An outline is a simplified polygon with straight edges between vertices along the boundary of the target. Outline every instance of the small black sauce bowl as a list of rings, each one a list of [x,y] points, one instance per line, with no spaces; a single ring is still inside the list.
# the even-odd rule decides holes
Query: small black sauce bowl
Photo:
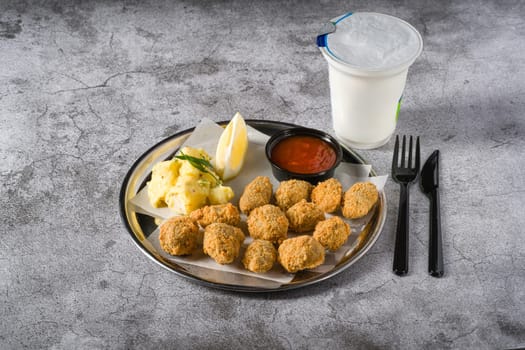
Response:
[[[266,144],[265,149],[266,156],[272,167],[272,173],[277,180],[282,181],[293,179],[305,180],[314,185],[329,178],[333,177],[335,170],[342,160],[343,154],[342,148],[337,140],[329,134],[318,130],[300,127],[283,130],[273,134]],[[331,168],[321,172],[306,174],[292,172],[281,167],[274,163],[271,157],[273,148],[280,142],[285,139],[294,136],[311,136],[322,140],[329,144],[334,150],[336,154],[336,159]]]

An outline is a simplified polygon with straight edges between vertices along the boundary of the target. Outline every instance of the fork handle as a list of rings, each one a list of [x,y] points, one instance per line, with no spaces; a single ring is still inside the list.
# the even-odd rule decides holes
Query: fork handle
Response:
[[[408,184],[400,184],[400,195],[398,216],[396,233],[395,246],[393,265],[393,270],[395,274],[402,276],[408,274],[408,259],[409,237],[408,233],[409,231],[409,189]]]

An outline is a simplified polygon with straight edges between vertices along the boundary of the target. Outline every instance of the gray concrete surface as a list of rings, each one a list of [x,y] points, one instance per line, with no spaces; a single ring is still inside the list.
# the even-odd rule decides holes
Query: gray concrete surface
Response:
[[[417,1],[306,1],[302,2],[258,1],[158,2],[154,1],[92,2],[0,1],[0,349],[44,348],[59,349],[259,348],[288,349],[384,348],[413,349],[425,348],[484,349],[525,347],[524,139],[525,135],[525,3],[518,1],[423,2]],[[368,254],[344,273],[315,286],[278,294],[248,295],[212,290],[186,281],[152,263],[134,246],[118,215],[118,192],[123,177],[136,158],[162,138],[194,125],[202,117],[225,121],[238,110],[247,118],[285,121],[331,131],[327,67],[313,41],[322,22],[350,10],[386,12],[409,21],[423,34],[425,50],[410,71],[397,131],[421,136],[423,156],[438,148],[442,151],[441,183],[446,276],[438,280],[427,275],[428,200],[414,187],[412,191],[410,274],[402,279],[391,272],[399,187],[391,181],[387,184],[388,218],[381,237]],[[380,173],[389,173],[393,140],[380,149],[361,152]]]

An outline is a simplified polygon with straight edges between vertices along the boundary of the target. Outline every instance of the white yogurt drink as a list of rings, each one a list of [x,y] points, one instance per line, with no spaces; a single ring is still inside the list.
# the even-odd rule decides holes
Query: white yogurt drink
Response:
[[[335,133],[342,142],[352,147],[363,149],[375,148],[387,143],[395,129],[403,92],[409,67],[421,53],[423,45],[421,36],[415,28],[406,22],[393,16],[376,13],[348,13],[332,20],[317,39],[317,43],[329,66],[329,79],[333,125]]]

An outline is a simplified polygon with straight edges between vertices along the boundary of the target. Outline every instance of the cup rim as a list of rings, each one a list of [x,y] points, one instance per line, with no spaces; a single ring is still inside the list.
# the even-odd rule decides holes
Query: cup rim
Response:
[[[374,12],[355,12],[351,15],[360,14],[371,14],[384,16],[393,18],[398,21],[406,25],[415,33],[418,38],[419,46],[417,51],[414,56],[404,62],[386,69],[384,68],[363,68],[349,63],[337,57],[325,46],[318,46],[326,60],[337,69],[344,72],[360,76],[387,76],[396,74],[406,70],[410,67],[421,54],[423,50],[423,42],[422,37],[418,30],[412,25],[406,21],[400,18],[386,14]],[[350,16],[343,15],[342,17],[346,18]]]

